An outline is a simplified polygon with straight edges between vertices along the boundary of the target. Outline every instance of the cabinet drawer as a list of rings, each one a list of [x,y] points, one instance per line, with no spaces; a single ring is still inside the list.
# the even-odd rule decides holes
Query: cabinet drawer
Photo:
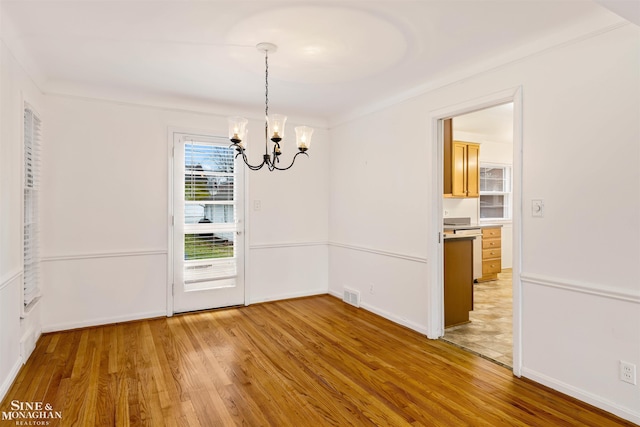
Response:
[[[488,249],[501,248],[501,239],[487,239],[483,238],[482,243],[482,249]]]
[[[483,228],[482,231],[483,239],[496,238],[500,238],[501,236],[501,228]]]
[[[482,266],[482,272],[483,276],[485,275],[499,273],[501,272],[501,260],[497,259],[499,260],[491,260],[483,261]]]
[[[501,248],[491,248],[489,249],[483,249],[482,252],[482,258],[483,260],[494,259],[500,259],[501,257]]]

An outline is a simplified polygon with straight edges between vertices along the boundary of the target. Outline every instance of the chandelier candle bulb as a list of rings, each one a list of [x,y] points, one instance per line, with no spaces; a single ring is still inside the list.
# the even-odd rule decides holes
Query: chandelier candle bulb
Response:
[[[246,135],[246,127],[248,120],[244,118],[240,117],[231,117],[228,119],[229,125],[229,135],[230,141],[234,144],[239,144],[245,139]]]
[[[303,152],[309,149],[312,135],[314,130],[313,128],[306,126],[300,126],[295,128],[297,144],[298,149]]]
[[[270,129],[270,134],[272,134],[271,141],[276,142],[280,142],[282,139],[281,135],[284,135],[285,125],[287,118],[286,116],[278,114],[273,114],[268,121]]]

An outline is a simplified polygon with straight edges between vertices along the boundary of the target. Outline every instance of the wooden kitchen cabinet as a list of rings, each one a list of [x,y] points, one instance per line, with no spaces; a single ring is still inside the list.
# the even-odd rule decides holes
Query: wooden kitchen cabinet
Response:
[[[444,240],[444,313],[445,327],[452,326],[469,322],[469,311],[473,310],[473,238],[450,238]]]
[[[452,134],[452,119],[444,120],[444,186],[443,193],[445,197],[460,198],[475,198],[479,197],[479,158],[480,144],[458,141],[453,141]]]
[[[497,280],[497,276],[501,271],[501,227],[484,227],[482,230],[482,277],[476,280],[479,282]]]

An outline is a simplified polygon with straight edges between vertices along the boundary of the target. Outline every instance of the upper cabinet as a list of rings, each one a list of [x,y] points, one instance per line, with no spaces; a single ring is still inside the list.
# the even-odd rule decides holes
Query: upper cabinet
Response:
[[[444,121],[444,189],[443,193],[445,197],[460,198],[479,198],[479,157],[480,145],[475,143],[457,141],[453,141],[452,134],[452,119],[448,119]]]

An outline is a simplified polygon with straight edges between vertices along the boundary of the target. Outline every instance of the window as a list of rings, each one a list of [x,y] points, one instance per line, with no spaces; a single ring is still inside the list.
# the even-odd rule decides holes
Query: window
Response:
[[[235,161],[234,148],[203,142],[188,141],[184,146],[184,168],[185,172],[184,185],[184,278],[187,289],[199,289],[203,282],[217,281],[219,286],[226,286],[235,280],[237,265],[235,257],[236,214],[234,169]]]
[[[511,202],[512,196],[511,189],[512,187],[511,166],[507,165],[497,165],[481,163],[480,168],[480,220],[511,220]]]
[[[39,293],[39,253],[38,249],[39,239],[39,220],[38,215],[40,170],[39,172],[40,156],[40,131],[41,121],[30,106],[25,105],[24,116],[24,232],[23,249],[24,253],[23,264],[24,305],[26,309],[37,300]]]

